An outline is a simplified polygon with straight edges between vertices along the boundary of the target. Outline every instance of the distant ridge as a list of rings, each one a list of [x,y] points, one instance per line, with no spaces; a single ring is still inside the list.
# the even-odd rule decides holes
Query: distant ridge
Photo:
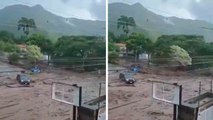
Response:
[[[183,19],[175,17],[166,17],[159,15],[156,14],[150,11],[144,7],[140,3],[136,3],[132,5],[130,5],[123,3],[110,3],[109,6],[109,31],[111,31],[117,35],[122,33],[122,31],[121,30],[117,30],[117,19],[122,15],[128,16],[130,17],[134,17],[134,18],[136,22],[137,26],[136,28],[132,28],[131,31],[140,32],[142,32],[152,39],[156,40],[158,37],[164,34],[168,35],[172,34],[176,34],[176,35],[180,34],[193,35],[203,35],[206,41],[211,42],[213,42],[213,30],[209,30],[201,28],[204,27],[213,28],[213,24],[205,21],[197,20]]]

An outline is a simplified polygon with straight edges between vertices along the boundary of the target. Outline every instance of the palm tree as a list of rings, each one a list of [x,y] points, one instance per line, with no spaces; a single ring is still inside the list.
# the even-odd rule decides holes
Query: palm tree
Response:
[[[121,17],[117,19],[117,28],[119,29],[121,26],[123,30],[126,34],[126,36],[129,32],[129,26],[133,27],[137,26],[136,25],[135,21],[133,17],[129,17],[125,16],[121,15],[123,16],[119,16]]]
[[[34,19],[30,19],[23,17],[18,21],[18,30],[22,29],[25,34],[28,35],[29,33],[30,28],[34,28],[35,30],[36,26]]]

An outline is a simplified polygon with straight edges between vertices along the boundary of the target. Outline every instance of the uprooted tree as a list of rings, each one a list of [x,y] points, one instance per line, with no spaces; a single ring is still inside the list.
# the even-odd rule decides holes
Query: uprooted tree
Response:
[[[43,55],[41,52],[40,48],[38,46],[34,45],[31,45],[27,46],[27,58],[30,62],[34,62],[34,64],[36,64],[38,60],[42,59]]]
[[[176,65],[181,66],[187,66],[192,64],[192,59],[189,55],[187,51],[180,47],[176,45],[172,45],[171,47],[170,45],[170,56],[171,60],[170,62],[174,63],[172,64],[179,63]]]

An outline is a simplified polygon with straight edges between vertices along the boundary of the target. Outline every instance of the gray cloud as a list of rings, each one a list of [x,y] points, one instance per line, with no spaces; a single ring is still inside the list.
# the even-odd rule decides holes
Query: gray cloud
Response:
[[[210,22],[212,22],[213,24],[213,11],[212,13],[213,7],[213,1],[211,0],[200,0],[200,2],[194,2],[196,1],[191,2],[189,9],[192,14],[198,19],[204,20]]]
[[[106,16],[106,13],[105,15],[106,11],[106,5],[105,0],[100,0],[102,1],[98,2],[95,0],[93,0],[91,3],[90,7],[90,11],[94,17],[100,20],[105,20]]]

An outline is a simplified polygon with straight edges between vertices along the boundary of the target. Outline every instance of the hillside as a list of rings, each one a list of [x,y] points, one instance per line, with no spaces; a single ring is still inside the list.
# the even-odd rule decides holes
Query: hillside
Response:
[[[182,19],[174,17],[166,17],[159,15],[156,14],[148,10],[139,3],[138,3],[131,5],[126,4],[122,3],[112,3],[110,4],[109,5],[109,31],[111,31],[118,35],[119,34],[121,34],[122,30],[117,30],[117,19],[122,15],[124,15],[130,17],[134,17],[137,27],[130,29],[133,31],[139,31],[143,32],[149,37],[155,40],[158,37],[163,34],[170,35],[170,34],[174,34],[199,35],[203,35],[206,41],[211,42],[209,41],[213,42],[213,30],[203,29],[201,28],[204,27],[213,28],[213,24],[204,21],[196,20]]]
[[[59,16],[56,15],[44,9],[42,6],[38,5],[30,7],[29,6],[21,5],[12,5],[14,6],[10,6],[3,8],[5,9],[0,9],[0,30],[5,30],[9,31],[13,33],[17,36],[21,36],[22,32],[17,30],[17,21],[22,17],[33,18],[35,21],[38,29],[36,31],[47,35],[52,38],[54,38],[58,37],[62,35],[93,35],[104,36],[105,34],[105,21],[99,21],[83,20],[75,18],[66,18]]]

